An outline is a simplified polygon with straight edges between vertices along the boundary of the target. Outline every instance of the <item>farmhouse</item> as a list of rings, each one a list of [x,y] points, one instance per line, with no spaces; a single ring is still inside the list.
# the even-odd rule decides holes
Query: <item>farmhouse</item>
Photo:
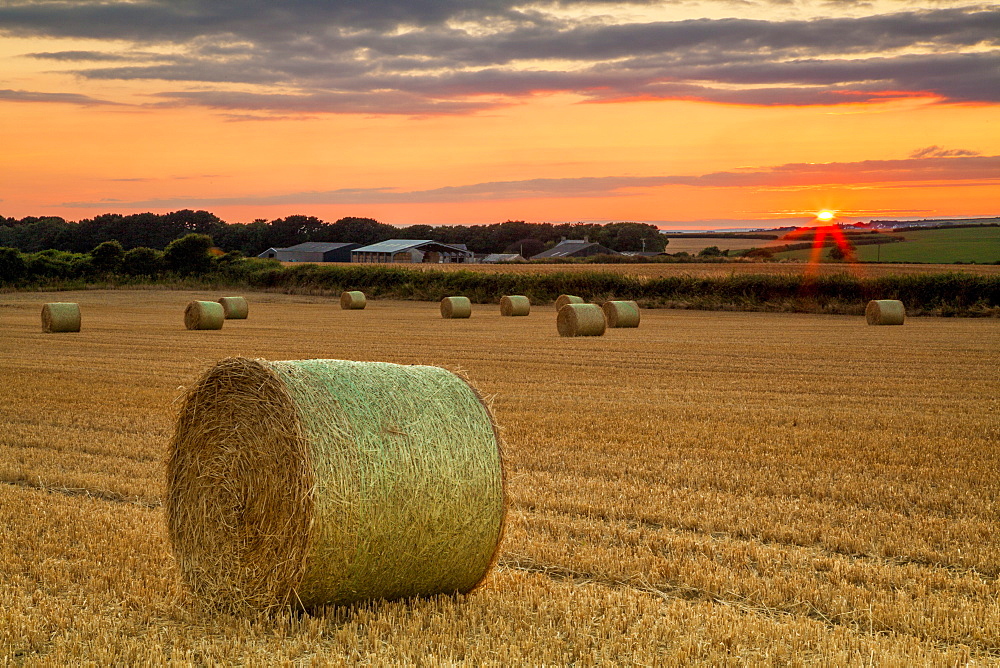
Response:
[[[491,263],[514,262],[522,262],[526,259],[517,253],[493,253],[485,256],[481,261],[482,263],[493,264]]]
[[[583,240],[564,240],[554,247],[548,250],[533,256],[532,259],[537,259],[577,257],[586,257],[596,255],[619,255],[621,254],[598,243],[592,243],[585,239]]]
[[[286,262],[351,262],[351,250],[358,248],[361,244],[351,243],[304,242],[291,247],[281,248],[270,248],[257,256],[261,258],[270,258]]]
[[[466,249],[464,245],[450,245],[428,240],[389,240],[351,250],[351,262],[368,263],[468,263],[473,261],[474,254]]]

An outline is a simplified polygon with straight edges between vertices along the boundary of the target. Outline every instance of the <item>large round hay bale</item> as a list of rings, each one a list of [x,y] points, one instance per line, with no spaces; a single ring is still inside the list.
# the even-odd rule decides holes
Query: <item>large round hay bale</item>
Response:
[[[559,309],[557,316],[557,328],[560,336],[568,337],[581,336],[601,336],[605,333],[606,323],[604,312],[601,307],[594,304],[567,304]]]
[[[41,320],[42,332],[47,333],[79,332],[81,328],[81,315],[78,303],[70,303],[59,302],[43,304],[41,314]]]
[[[865,314],[868,325],[903,325],[905,318],[905,308],[902,302],[898,300],[871,300],[867,305]]]
[[[530,300],[527,296],[513,295],[511,296],[503,296],[500,301],[500,308],[501,316],[527,316],[530,312]]]
[[[635,301],[606,301],[602,306],[607,322],[607,326],[611,328],[634,328],[639,326],[640,320],[640,313],[638,305]]]
[[[248,319],[248,301],[243,297],[235,296],[237,297],[223,297],[218,300],[223,307],[224,319]]]
[[[563,294],[556,298],[555,307],[557,311],[567,304],[580,304],[585,303],[584,299],[580,297],[571,295]]]
[[[494,563],[505,520],[505,487],[500,445],[492,415],[477,392],[466,381],[443,368],[334,360],[268,361],[229,357],[204,373],[183,401],[168,458],[166,512],[169,535],[183,580],[200,599],[221,609],[250,611],[288,605],[305,607],[468,591],[478,586]]]
[[[220,303],[209,301],[191,301],[185,309],[184,320],[186,328],[190,330],[217,330],[222,328],[225,318],[223,307]]]
[[[366,306],[366,297],[362,291],[344,291],[341,295],[340,300],[341,308],[347,310],[355,310],[364,309]]]
[[[455,296],[453,297],[446,297],[441,301],[440,306],[441,314],[443,318],[470,318],[472,311],[471,301],[467,297],[461,296]]]

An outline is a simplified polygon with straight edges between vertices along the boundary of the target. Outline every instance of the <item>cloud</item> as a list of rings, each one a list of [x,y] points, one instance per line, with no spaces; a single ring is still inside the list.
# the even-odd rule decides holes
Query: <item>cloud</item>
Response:
[[[0,101],[25,102],[44,102],[67,103],[89,106],[98,105],[113,105],[118,103],[97,99],[86,95],[70,93],[52,93],[32,91],[5,89],[0,89]]]
[[[910,154],[909,158],[921,158],[962,157],[979,156],[980,152],[962,149],[945,149],[935,145],[916,150]]]
[[[773,21],[741,18],[643,22],[614,20],[619,2],[562,0],[557,6],[574,12],[551,13],[544,6],[504,0],[469,3],[462,0],[303,0],[267,1],[79,0],[74,2],[13,0],[0,6],[0,33],[22,37],[66,37],[109,40],[108,50],[37,52],[29,57],[70,64],[82,79],[184,83],[160,88],[155,97],[173,104],[205,106],[229,112],[439,114],[472,113],[541,93],[571,92],[587,100],[681,99],[749,105],[831,105],[915,96],[953,102],[1000,103],[1000,7],[937,8],[865,16]],[[132,50],[122,50],[121,40],[131,41]]]
[[[959,157],[914,157],[897,160],[875,160],[839,163],[790,163],[765,168],[725,171],[699,175],[578,177],[574,178],[545,178],[509,181],[498,181],[420,190],[404,191],[388,187],[343,189],[286,193],[263,196],[242,196],[186,198],[178,197],[121,203],[129,207],[206,207],[230,205],[305,205],[434,203],[547,198],[585,198],[627,196],[641,190],[671,186],[684,186],[700,188],[794,188],[888,184],[931,184],[943,182],[953,185],[964,183],[1000,184],[1000,156],[963,156]],[[106,199],[99,202],[65,202],[60,207],[87,207],[104,206]]]

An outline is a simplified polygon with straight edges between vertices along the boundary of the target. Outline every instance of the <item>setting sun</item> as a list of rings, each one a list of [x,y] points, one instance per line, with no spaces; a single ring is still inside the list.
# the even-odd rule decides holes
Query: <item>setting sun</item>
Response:
[[[818,212],[816,216],[817,219],[824,222],[829,222],[835,217],[835,213],[831,211],[827,210],[823,210]]]

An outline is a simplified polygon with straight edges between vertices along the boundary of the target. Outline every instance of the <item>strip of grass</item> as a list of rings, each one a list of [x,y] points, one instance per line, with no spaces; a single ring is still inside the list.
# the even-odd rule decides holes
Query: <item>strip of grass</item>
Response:
[[[898,233],[905,237],[905,242],[879,245],[857,246],[856,251],[858,259],[863,262],[875,262],[938,263],[947,264],[959,262],[989,263],[1000,262],[1000,227],[982,225],[964,228],[916,230]],[[775,258],[807,260],[811,257],[811,249],[776,253]],[[823,250],[823,260],[829,260],[829,250]]]

